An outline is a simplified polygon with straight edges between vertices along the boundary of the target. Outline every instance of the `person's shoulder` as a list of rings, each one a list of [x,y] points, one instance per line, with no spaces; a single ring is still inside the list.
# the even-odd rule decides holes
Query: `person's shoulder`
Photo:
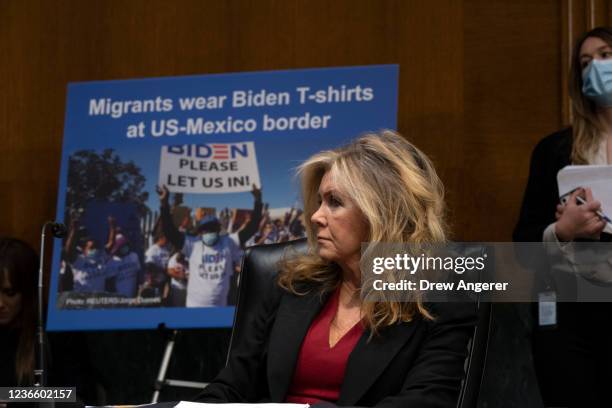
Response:
[[[185,255],[189,256],[194,247],[198,244],[202,244],[201,238],[200,240],[198,236],[189,235],[185,234],[185,240],[183,244],[182,251]]]
[[[156,244],[152,244],[154,245],[149,246],[145,252],[145,255],[148,256],[152,256],[157,254],[161,252],[161,251],[160,247]]]
[[[573,137],[572,128],[568,127],[561,130],[555,132],[546,136],[538,142],[534,150],[534,154],[537,153],[543,153],[547,154],[552,151],[557,151],[561,148],[569,149],[571,152],[571,146]]]
[[[221,235],[221,239],[225,240],[225,241],[228,245],[239,246],[240,246],[240,241],[239,234],[237,233],[229,233],[227,234]]]
[[[200,237],[197,235],[186,234],[184,235],[185,239],[185,244],[193,244],[201,241]]]
[[[73,258],[72,262],[70,262],[73,267],[77,267],[82,265],[86,263],[87,259],[87,258],[84,254],[80,253]]]

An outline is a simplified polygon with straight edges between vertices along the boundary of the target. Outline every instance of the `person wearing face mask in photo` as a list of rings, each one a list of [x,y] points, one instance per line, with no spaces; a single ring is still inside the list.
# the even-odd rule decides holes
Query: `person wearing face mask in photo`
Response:
[[[584,34],[576,43],[571,62],[569,87],[573,126],[548,136],[538,143],[532,155],[529,176],[518,222],[513,235],[514,242],[546,242],[546,248],[555,248],[563,254],[567,252],[568,245],[575,241],[610,241],[612,230],[598,214],[601,204],[588,188],[576,190],[565,205],[560,204],[557,177],[559,170],[568,165],[612,165],[612,27],[598,27]],[[534,329],[533,344],[534,362],[543,399],[546,405],[559,405],[573,407],[612,407],[612,396],[607,389],[612,380],[612,374],[609,368],[612,364],[612,305],[608,303],[581,303],[557,302],[556,306],[556,322],[547,326],[539,326]],[[554,279],[561,280],[570,278],[554,274]],[[537,313],[534,320],[538,322]]]
[[[160,216],[165,235],[177,250],[181,251],[185,256],[189,264],[186,303],[186,307],[200,307],[227,306],[231,280],[239,265],[242,254],[242,246],[254,233],[260,220],[262,208],[261,197],[261,191],[254,186],[252,192],[254,199],[254,205],[253,214],[249,223],[246,227],[237,233],[231,234],[221,234],[221,223],[215,215],[206,215],[198,221],[196,235],[192,236],[181,233],[172,222],[168,201],[169,192],[165,186],[158,190],[160,201]]]
[[[112,238],[110,248],[111,257],[107,264],[107,268],[109,275],[113,278],[115,288],[114,292],[120,295],[130,298],[134,298],[137,294],[139,281],[141,278],[141,264],[137,253],[132,250],[132,245],[126,236],[120,233],[115,233],[116,228],[111,228],[112,232],[111,234]]]
[[[73,218],[70,224],[69,233],[64,246],[63,258],[66,264],[65,273],[71,272],[72,280],[70,290],[82,293],[87,293],[104,292],[107,288],[108,271],[106,267],[109,257],[104,249],[100,249],[100,245],[91,237],[85,236],[79,239],[80,245],[75,246],[76,237],[79,223],[78,218]]]

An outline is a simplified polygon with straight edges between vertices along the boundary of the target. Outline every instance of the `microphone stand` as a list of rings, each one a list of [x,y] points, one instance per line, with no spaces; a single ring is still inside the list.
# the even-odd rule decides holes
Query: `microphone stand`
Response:
[[[47,226],[51,226],[51,231],[54,237],[60,238],[64,236],[66,232],[66,227],[60,223],[49,221],[43,225],[41,233],[40,257],[38,282],[37,303],[38,308],[37,313],[37,324],[35,346],[36,355],[34,373],[34,387],[43,387],[46,385],[45,358],[45,338],[44,323],[43,304],[44,300],[43,295],[44,286],[43,281],[43,277],[45,253],[45,239]]]

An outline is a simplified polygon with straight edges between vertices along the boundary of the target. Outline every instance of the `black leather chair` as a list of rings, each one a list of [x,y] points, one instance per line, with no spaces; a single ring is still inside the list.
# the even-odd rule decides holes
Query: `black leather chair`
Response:
[[[457,408],[477,408],[481,384],[483,379],[486,361],[492,316],[491,309],[491,303],[487,302],[478,302],[477,306],[478,310],[478,321],[468,346],[469,350],[465,363],[465,376],[463,380],[457,405]]]
[[[242,263],[237,303],[227,360],[229,360],[234,346],[234,339],[241,337],[244,330],[251,326],[252,315],[250,312],[256,310],[257,303],[271,288],[270,283],[274,281],[278,271],[278,262],[287,252],[307,253],[307,243],[306,239],[284,243],[258,246],[247,248]],[[491,303],[477,302],[478,312],[478,321],[471,339],[468,345],[469,349],[465,364],[465,376],[462,382],[457,408],[476,408],[486,360],[491,316]],[[248,296],[254,293],[258,296]]]
[[[275,279],[278,272],[278,263],[284,255],[293,251],[300,253],[307,253],[307,239],[301,239],[284,243],[255,246],[247,248],[242,261],[235,314],[227,359],[228,361],[235,345],[234,339],[240,338],[245,329],[252,326],[252,312],[256,310],[256,306],[261,298],[265,297],[267,291],[271,290],[271,284]],[[247,296],[254,293],[258,296]]]

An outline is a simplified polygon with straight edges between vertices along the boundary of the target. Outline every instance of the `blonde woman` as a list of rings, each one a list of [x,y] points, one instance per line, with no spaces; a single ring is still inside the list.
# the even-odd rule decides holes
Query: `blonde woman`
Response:
[[[445,241],[443,187],[429,159],[397,133],[385,131],[360,137],[346,147],[317,154],[300,166],[304,206],[304,217],[310,250],[308,254],[285,262],[278,279],[276,296],[263,300],[255,324],[241,340],[226,367],[198,399],[209,402],[257,402],[261,401],[362,406],[411,407],[456,407],[468,342],[475,320],[473,306],[467,304],[429,308],[419,302],[362,302],[360,297],[361,277],[359,266],[361,242],[429,243]]]
[[[518,222],[513,237],[515,241],[532,242],[544,241],[561,249],[568,242],[581,240],[610,241],[609,228],[597,213],[601,206],[589,189],[581,189],[573,193],[565,206],[560,204],[556,177],[559,170],[568,165],[612,165],[612,27],[598,27],[586,33],[576,42],[572,57],[569,88],[572,105],[572,127],[553,134],[540,141],[532,154],[529,177]],[[575,407],[612,406],[612,398],[607,390],[612,380],[610,369],[612,362],[612,309],[609,304],[558,302],[557,307],[557,325],[534,330],[534,359],[540,387],[545,404]],[[557,273],[553,276],[566,287],[575,284],[574,277]],[[586,203],[581,205],[578,199],[579,194]]]

